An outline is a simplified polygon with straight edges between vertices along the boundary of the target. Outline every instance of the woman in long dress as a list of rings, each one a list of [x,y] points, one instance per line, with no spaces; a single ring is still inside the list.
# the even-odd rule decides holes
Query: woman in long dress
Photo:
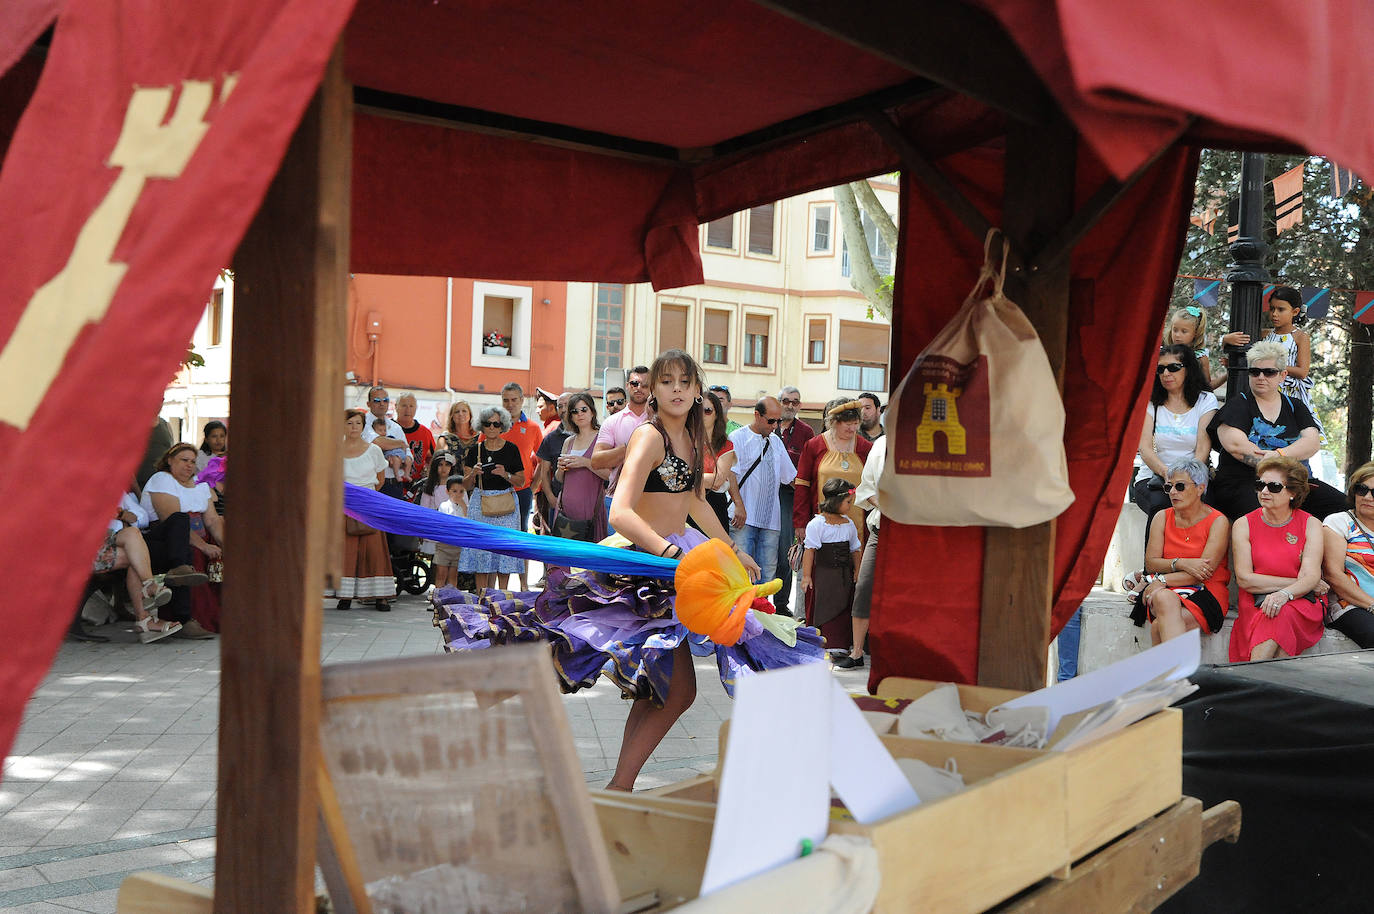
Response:
[[[326,590],[326,597],[337,597],[336,610],[349,610],[354,599],[371,600],[378,611],[390,611],[392,599],[395,595],[395,580],[384,535],[381,531],[346,521],[343,571],[338,590]],[[363,440],[362,435],[367,415],[363,409],[345,409],[345,438],[343,444],[344,482],[379,489],[386,469],[386,459],[377,446]],[[356,533],[349,532],[349,528],[363,530]]]
[[[565,692],[593,685],[604,672],[632,702],[611,789],[631,790],[644,763],[672,725],[695,700],[697,680],[692,653],[715,654],[722,682],[730,692],[738,677],[757,671],[821,660],[824,651],[816,630],[798,627],[793,619],[768,616],[763,622],[750,611],[739,641],[727,646],[688,632],[676,615],[673,581],[551,569],[543,593],[471,596],[452,591],[441,593],[440,617],[449,650],[463,650],[516,641],[545,640],[552,643],[555,667]],[[653,417],[631,435],[610,510],[610,523],[634,550],[675,559],[712,537],[734,549],[734,544],[703,496],[702,473],[706,436],[702,421],[702,378],[694,360],[681,350],[669,350],[657,358],[650,370]],[[747,554],[736,553],[751,577],[759,574],[758,566]],[[687,526],[689,515],[704,533]]]

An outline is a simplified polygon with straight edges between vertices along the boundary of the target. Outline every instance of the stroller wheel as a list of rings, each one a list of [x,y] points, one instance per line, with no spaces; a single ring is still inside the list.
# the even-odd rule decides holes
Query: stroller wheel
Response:
[[[427,563],[421,559],[415,558],[411,562],[404,576],[404,580],[398,580],[398,584],[407,592],[414,595],[423,595],[428,588],[431,580],[430,569]]]

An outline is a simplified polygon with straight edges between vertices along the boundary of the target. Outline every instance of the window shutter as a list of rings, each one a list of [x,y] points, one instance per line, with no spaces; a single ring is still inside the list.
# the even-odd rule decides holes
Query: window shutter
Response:
[[[726,346],[728,341],[729,312],[708,309],[705,313],[704,328],[704,345]]]
[[[825,344],[827,324],[825,320],[810,320],[808,324],[808,363],[819,364],[825,362]]]
[[[660,329],[660,351],[674,348],[686,350],[687,311],[686,307],[665,304],[661,306]]]
[[[842,361],[866,362],[887,365],[889,358],[889,343],[890,329],[887,325],[840,322],[839,357]]]
[[[734,219],[733,214],[709,222],[707,228],[707,246],[712,247],[730,249],[734,249],[734,239],[733,235]]]
[[[748,249],[749,253],[762,254],[771,256],[774,252],[773,239],[774,215],[775,205],[771,203],[751,208],[749,218],[749,228]]]

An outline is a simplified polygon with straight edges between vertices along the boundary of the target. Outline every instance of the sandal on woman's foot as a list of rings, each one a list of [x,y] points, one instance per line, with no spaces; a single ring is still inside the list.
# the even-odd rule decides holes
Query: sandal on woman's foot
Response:
[[[838,659],[833,660],[833,667],[840,669],[849,669],[862,668],[865,663],[863,655],[856,658],[851,655],[848,654]]]
[[[351,610],[351,599],[339,599],[334,607],[335,610]]]
[[[135,629],[138,633],[140,642],[146,644],[156,641],[174,634],[180,630],[182,625],[178,622],[158,620],[154,614],[150,613],[142,618],[135,621]]]
[[[142,607],[145,612],[153,610],[169,603],[172,597],[171,590],[166,587],[158,587],[154,579],[149,579],[143,582],[143,603]]]

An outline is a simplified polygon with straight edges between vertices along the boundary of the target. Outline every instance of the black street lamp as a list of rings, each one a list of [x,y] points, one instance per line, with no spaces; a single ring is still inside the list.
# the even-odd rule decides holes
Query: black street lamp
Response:
[[[1247,152],[1243,154],[1239,199],[1239,233],[1236,241],[1228,246],[1233,261],[1224,278],[1231,286],[1230,330],[1247,333],[1252,343],[1259,340],[1263,289],[1269,278],[1264,262],[1269,247],[1261,237],[1264,179],[1264,154]],[[1228,366],[1227,399],[1249,390],[1246,353],[1247,346],[1226,346]]]

